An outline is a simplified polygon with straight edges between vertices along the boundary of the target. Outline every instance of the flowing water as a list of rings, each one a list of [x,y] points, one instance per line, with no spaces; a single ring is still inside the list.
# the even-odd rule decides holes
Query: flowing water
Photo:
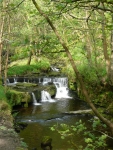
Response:
[[[50,128],[51,127],[56,124],[59,125],[63,123],[70,125],[74,125],[75,123],[81,119],[83,121],[87,122],[87,120],[91,117],[87,115],[70,115],[64,112],[79,110],[80,109],[85,109],[86,107],[83,103],[75,99],[61,99],[59,100],[49,101],[45,101],[45,100],[41,102],[41,105],[32,105],[27,108],[22,108],[21,107],[20,112],[16,119],[17,122],[24,122],[28,123],[28,125],[24,130],[20,132],[20,135],[28,145],[30,150],[35,147],[39,150],[41,150],[40,144],[43,136],[49,136],[52,138],[52,142],[53,150],[68,150],[66,149],[70,148],[74,147],[70,145],[67,140],[62,140],[59,134],[56,132],[51,131]],[[75,137],[74,142],[75,140],[77,144],[80,144],[80,142],[79,142],[81,139],[76,138],[76,134]]]
[[[71,115],[66,112],[80,110],[88,109],[87,108],[86,104],[81,101],[77,98],[76,94],[72,95],[71,96],[69,91],[68,84],[68,80],[66,77],[54,78],[48,78],[44,77],[43,80],[39,78],[37,82],[43,84],[41,85],[45,85],[49,83],[49,82],[53,82],[55,84],[56,90],[56,94],[53,100],[50,95],[47,91],[43,90],[41,92],[41,98],[40,102],[37,102],[37,100],[36,96],[34,92],[31,93],[33,101],[33,105],[32,103],[28,108],[22,108],[18,109],[19,113],[15,120],[18,122],[24,122],[28,123],[28,125],[25,129],[20,132],[20,137],[24,138],[24,140],[28,145],[30,150],[34,149],[32,148],[37,148],[37,150],[41,150],[41,143],[43,136],[50,136],[52,139],[52,144],[53,150],[66,150],[70,148],[75,148],[68,142],[72,138],[68,138],[64,140],[62,140],[60,134],[54,131],[54,132],[49,128],[53,126],[54,125],[58,125],[62,124],[73,125],[81,119],[82,121],[87,122],[87,120],[92,116],[86,115]],[[79,141],[82,141],[80,136],[79,134],[79,139],[75,134],[74,139],[74,141],[78,144],[82,144],[84,143]],[[25,78],[24,81],[25,83]]]
[[[73,125],[80,120],[81,120],[86,123],[87,127],[91,128],[90,127],[90,123],[87,121],[93,117],[87,114],[70,114],[66,112],[88,109],[89,109],[83,101],[82,101],[74,94],[71,95],[68,86],[68,79],[65,77],[55,77],[51,78],[43,77],[45,78],[39,77],[41,78],[13,78],[7,79],[7,84],[10,86],[14,86],[16,83],[21,82],[28,82],[37,83],[40,85],[44,86],[50,83],[54,84],[56,88],[56,94],[54,98],[51,98],[50,94],[47,91],[43,90],[41,92],[41,100],[37,100],[36,95],[36,93],[32,92],[31,91],[31,95],[33,102],[28,108],[18,108],[19,113],[16,118],[16,122],[24,122],[28,124],[28,126],[18,134],[22,137],[29,147],[28,150],[32,150],[37,147],[37,150],[41,150],[41,143],[43,136],[50,136],[52,139],[52,145],[53,149],[51,150],[75,150],[77,149],[73,146],[74,145],[69,143],[69,141],[73,141],[75,145],[84,145],[83,138],[85,138],[80,135],[75,134],[72,140],[72,136],[69,137],[65,139],[61,139],[61,138],[60,134],[56,131],[52,131],[50,128],[55,125],[60,126],[58,125],[64,124],[69,125]]]

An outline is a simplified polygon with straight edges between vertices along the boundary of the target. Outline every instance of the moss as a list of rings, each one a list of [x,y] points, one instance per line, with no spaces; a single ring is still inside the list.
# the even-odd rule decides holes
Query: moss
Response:
[[[50,86],[46,86],[45,90],[52,96],[54,96],[56,93],[56,89],[54,85],[48,85]]]
[[[17,83],[16,86],[29,87],[33,87],[37,86],[37,84],[31,83]]]
[[[28,92],[22,92],[14,90],[9,90],[9,92],[8,90],[6,94],[8,101],[8,102],[11,106],[20,105],[21,105],[22,101],[23,102],[27,103],[30,102],[31,98]]]
[[[0,106],[0,111],[6,111],[10,109],[10,108],[6,101],[1,101]]]
[[[3,86],[1,84],[0,86],[0,100],[6,100],[5,90]]]

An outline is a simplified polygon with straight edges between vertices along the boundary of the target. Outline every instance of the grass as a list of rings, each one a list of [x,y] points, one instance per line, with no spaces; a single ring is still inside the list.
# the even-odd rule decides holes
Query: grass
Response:
[[[2,100],[6,100],[6,97],[4,88],[1,84],[0,87],[0,102]]]
[[[9,113],[10,115],[11,109],[11,108],[7,101],[7,100],[4,88],[1,84],[0,86],[0,117],[2,114],[2,117],[4,113],[8,115]]]
[[[48,59],[47,59],[43,57],[42,57],[38,63],[34,58],[33,58],[31,62],[31,65],[26,65],[27,63],[27,59],[24,59],[16,61],[11,63],[8,70],[8,76],[16,75],[20,75],[27,74],[30,72],[30,73],[33,72],[40,72],[42,69],[42,71],[46,70],[45,71],[50,67],[50,63],[49,63]]]

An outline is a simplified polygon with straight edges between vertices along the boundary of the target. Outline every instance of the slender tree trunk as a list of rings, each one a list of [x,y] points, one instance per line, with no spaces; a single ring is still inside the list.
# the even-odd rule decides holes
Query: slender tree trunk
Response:
[[[0,21],[0,86],[2,83],[2,46],[3,48],[2,39],[3,34],[4,20],[4,16],[2,17],[1,15],[0,18],[1,16]]]
[[[30,65],[32,56],[32,52],[30,50],[29,55],[27,65]]]
[[[7,77],[8,65],[9,55],[10,47],[10,43],[7,43],[7,48],[6,55],[5,64],[4,77],[5,91],[7,87]],[[10,39],[11,25],[10,20],[10,16],[9,15],[7,16],[8,20],[8,39]]]
[[[102,27],[102,38],[103,48],[104,58],[106,63],[106,67],[107,77],[109,77],[109,74],[110,62],[109,56],[107,50],[107,39],[105,29],[106,23],[106,19],[103,11],[101,11],[102,21],[101,25]],[[104,8],[103,2],[102,4],[101,2],[101,6]]]
[[[38,5],[35,0],[32,0],[32,1],[36,8],[39,12],[46,20],[51,27],[54,32],[59,40],[61,44],[65,50],[66,53],[69,59],[74,71],[76,74],[76,75],[81,87],[81,89],[85,97],[86,101],[90,106],[97,117],[107,125],[110,129],[113,135],[113,123],[102,116],[98,111],[94,105],[91,101],[88,93],[85,86],[84,87],[84,83],[80,74],[79,71],[78,71],[76,66],[74,60],[73,60],[68,48],[66,45],[66,44],[62,39],[57,31],[55,27],[51,21],[46,14],[43,13],[43,12]]]
[[[111,56],[110,63],[109,76],[109,80],[111,85],[113,86],[113,28],[111,31]],[[112,25],[113,23],[113,13],[112,15]],[[113,8],[113,7],[112,6],[112,8]]]
[[[83,23],[84,30],[85,29],[89,29],[87,30],[86,30],[82,33],[84,33],[84,37],[86,41],[86,43],[85,44],[87,45],[85,45],[87,54],[87,58],[89,67],[93,67],[92,56],[93,48],[92,44],[93,46],[92,40],[91,33],[90,29],[91,30],[88,24],[88,22],[87,22]],[[86,19],[88,17],[88,13],[86,9]]]
[[[2,41],[0,36],[0,86],[2,83],[2,64],[1,66],[2,62],[2,58],[1,60],[2,56],[1,58],[2,52]]]

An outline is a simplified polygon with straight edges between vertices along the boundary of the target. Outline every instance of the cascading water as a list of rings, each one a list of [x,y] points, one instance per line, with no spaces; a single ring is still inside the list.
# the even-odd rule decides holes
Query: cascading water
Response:
[[[15,77],[14,79],[14,83],[16,84],[17,83],[17,79]]]
[[[35,94],[32,92],[33,102],[34,105],[39,105],[41,104],[37,102]]]
[[[55,85],[57,90],[55,98],[72,98],[67,94],[69,93],[68,86],[68,78],[54,78],[53,82]]]
[[[16,121],[19,122],[26,122],[29,124],[28,125],[25,129],[20,132],[20,137],[23,138],[28,145],[30,150],[31,149],[35,149],[41,150],[40,144],[43,136],[46,135],[50,136],[53,140],[52,141],[53,148],[56,150],[63,149],[63,150],[70,149],[70,145],[68,145],[68,141],[66,140],[60,140],[60,138],[55,131],[54,133],[49,129],[55,124],[61,124],[74,125],[74,123],[78,121],[77,115],[70,115],[64,112],[66,112],[78,110],[80,103],[78,106],[78,100],[73,99],[69,99],[68,81],[68,77],[52,77],[30,78],[26,78],[22,77],[24,78],[17,78],[17,82],[27,82],[29,81],[37,84],[38,86],[30,88],[30,92],[33,100],[33,105],[27,108],[22,108],[20,112],[16,117]],[[53,88],[54,86],[54,92],[57,91],[56,93],[55,100],[51,98],[51,95],[46,91],[50,91],[46,89],[48,89],[49,83],[53,85],[49,89]],[[76,138],[77,137],[75,134],[74,141],[81,141]],[[81,119],[85,116],[79,116],[80,120]],[[15,81],[10,79],[10,83]],[[85,118],[86,121],[89,118]],[[57,98],[61,100],[56,100]],[[40,86],[42,87],[40,89],[39,85]],[[37,102],[40,101],[40,103]],[[72,149],[74,149],[73,146]],[[82,105],[81,108],[82,110]],[[38,138],[38,143],[37,141]],[[65,143],[62,142],[64,141]]]
[[[7,85],[10,86],[15,86],[13,85],[17,84],[17,79],[15,78],[14,77],[13,82],[9,82],[11,81],[8,79],[7,80]]]
[[[59,69],[55,67],[51,66],[52,71],[59,72]]]
[[[41,91],[41,101],[44,102],[48,101],[49,102],[55,102],[55,100],[51,98],[50,94],[46,91],[42,90],[44,91]]]
[[[52,82],[52,78],[45,78],[44,76],[43,81],[42,85],[43,84],[44,85],[50,83],[48,82]]]
[[[15,83],[22,82],[30,82],[42,84],[44,86],[50,83],[53,83],[55,85],[56,89],[56,94],[55,98],[57,99],[68,98],[73,98],[69,96],[68,82],[68,78],[66,77],[49,77],[33,78],[24,78],[24,76],[22,81],[22,78],[13,78],[13,79],[11,84],[9,79],[7,79],[7,85],[9,85],[10,87],[10,85],[14,86],[17,84]],[[51,97],[47,91],[42,91],[41,94],[42,96],[41,101],[52,101]],[[32,96],[35,101],[36,97],[35,99],[35,95],[32,94]],[[38,103],[34,102],[35,105],[38,105],[36,104]]]
[[[61,77],[63,78],[60,77],[56,78],[58,77],[54,78],[43,78],[43,83],[41,84],[45,85],[49,83],[53,83],[55,86],[57,90],[55,98],[59,98],[57,99],[64,98],[72,98],[67,94],[69,94],[68,85],[68,78],[66,77]]]

